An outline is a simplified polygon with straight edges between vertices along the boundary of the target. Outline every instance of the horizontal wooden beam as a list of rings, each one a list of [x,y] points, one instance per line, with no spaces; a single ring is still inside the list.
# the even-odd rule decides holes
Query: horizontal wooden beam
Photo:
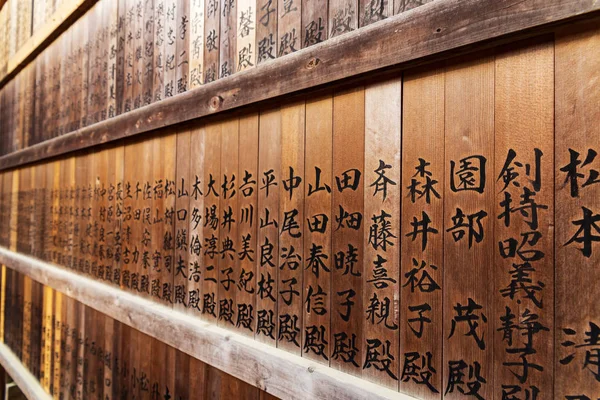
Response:
[[[557,25],[578,18],[597,16],[600,10],[599,0],[437,0],[423,6],[277,59],[259,66],[210,83],[203,86],[10,154],[0,158],[0,170],[9,168],[124,138],[289,94],[374,71],[379,71],[393,67],[404,68],[462,53],[481,49],[548,31]]]
[[[188,354],[197,359],[280,398],[289,399],[382,399],[410,400],[414,398],[360,379],[295,355],[286,352],[189,316],[157,303],[134,295],[114,287],[68,271],[34,258],[0,247],[0,263],[64,294],[104,314]]]
[[[5,343],[0,343],[0,363],[5,370],[12,378],[23,394],[30,400],[51,400],[52,398],[49,394],[45,392],[39,382],[21,362]]]
[[[34,27],[33,34],[17,51],[14,56],[7,60],[7,69],[5,75],[0,77],[0,88],[6,84],[11,79],[25,66],[30,62],[57,37],[67,29],[98,0],[69,0],[62,2],[48,20],[38,27]]]

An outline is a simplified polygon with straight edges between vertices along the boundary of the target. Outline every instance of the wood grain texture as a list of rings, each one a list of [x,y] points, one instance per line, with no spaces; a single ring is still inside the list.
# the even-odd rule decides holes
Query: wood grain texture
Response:
[[[477,61],[460,63],[449,66],[445,74],[445,106],[444,115],[445,137],[445,166],[449,167],[444,180],[444,217],[440,224],[440,234],[444,235],[443,311],[444,343],[443,365],[444,381],[444,398],[461,398],[460,386],[452,383],[453,371],[464,363],[469,366],[480,366],[480,374],[486,382],[475,392],[485,398],[491,397],[494,390],[493,371],[495,370],[492,344],[494,305],[493,281],[494,271],[490,269],[494,259],[494,190],[493,179],[488,172],[494,161],[494,63],[492,58],[478,57]],[[467,313],[475,316],[474,323],[466,323],[460,318]],[[468,381],[478,381],[476,376]]]
[[[495,73],[495,168],[496,215],[495,236],[497,244],[495,263],[496,332],[494,336],[494,357],[496,365],[502,363],[503,368],[495,368],[494,385],[519,386],[528,391],[539,390],[541,395],[553,398],[554,360],[553,334],[554,326],[554,238],[554,154],[553,150],[554,132],[554,46],[549,38],[497,55]],[[511,322],[528,334],[520,342],[511,341],[509,326]],[[527,360],[528,366],[523,368],[523,359]],[[522,286],[521,279],[530,280]]]
[[[400,299],[400,256],[401,184],[401,122],[402,82],[400,77],[381,83],[375,83],[365,87],[365,113],[364,210],[364,263],[362,300],[364,305],[364,338],[369,348],[380,353],[379,357],[373,357],[374,362],[363,365],[363,377],[389,388],[398,389],[398,374],[401,358],[399,353]],[[365,355],[365,360],[369,359],[369,355]]]
[[[555,49],[555,183],[556,226],[555,237],[556,298],[554,342],[555,398],[570,396],[587,396],[592,399],[600,390],[600,384],[590,368],[581,370],[585,359],[593,354],[594,350],[575,349],[570,343],[582,344],[586,334],[592,330],[594,324],[598,325],[600,314],[597,301],[590,301],[597,292],[599,249],[597,245],[591,244],[589,256],[583,253],[585,243],[570,242],[571,238],[578,237],[578,227],[574,223],[582,219],[585,209],[592,211],[592,215],[597,215],[600,208],[599,185],[595,184],[584,186],[586,181],[598,170],[598,157],[591,164],[583,165],[587,157],[597,151],[600,137],[598,105],[600,101],[600,81],[597,76],[600,59],[592,49],[597,49],[600,44],[600,33],[597,21],[566,28],[557,33]],[[582,162],[573,171],[573,162]]]
[[[208,323],[193,319],[172,309],[130,293],[124,292],[105,284],[0,247],[0,260],[6,264],[10,264],[13,270],[33,277],[41,283],[60,291],[66,295],[113,318],[184,352],[239,379],[280,398],[299,399],[308,397],[317,399],[334,398],[407,399],[412,398],[369,382],[363,381],[313,362],[287,353]],[[182,336],[189,340],[179,341]],[[255,365],[251,369],[245,365]],[[147,311],[140,314],[139,310]]]

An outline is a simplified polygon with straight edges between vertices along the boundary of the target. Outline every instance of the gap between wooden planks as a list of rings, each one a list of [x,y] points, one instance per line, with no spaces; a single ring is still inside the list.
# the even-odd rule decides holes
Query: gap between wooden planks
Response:
[[[35,145],[0,158],[0,170],[6,169],[132,136],[210,115],[264,101],[385,68],[412,66],[445,58],[449,56],[483,49],[549,31],[559,25],[578,18],[590,18],[600,14],[600,0],[524,0],[517,2],[513,0],[436,0],[428,4],[280,58],[189,91]]]
[[[156,302],[137,296],[114,287],[52,265],[43,261],[0,247],[0,262],[10,268],[62,293],[77,301],[150,336],[224,372],[282,399],[329,399],[414,400],[414,398],[355,377],[227,330],[174,310]]]

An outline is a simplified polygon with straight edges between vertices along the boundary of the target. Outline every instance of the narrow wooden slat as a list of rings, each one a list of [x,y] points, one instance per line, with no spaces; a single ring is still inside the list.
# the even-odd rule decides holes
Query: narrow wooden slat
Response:
[[[258,221],[258,183],[260,179],[258,167],[259,139],[259,117],[257,112],[240,118],[239,127],[239,158],[237,178],[238,202],[237,216],[238,220],[238,252],[239,258],[238,269],[233,276],[237,286],[236,300],[237,306],[236,326],[239,332],[253,338],[256,331],[255,327],[257,304],[257,277],[260,273],[257,261],[259,256],[257,241]]]
[[[590,300],[597,291],[599,254],[600,248],[589,240],[599,232],[590,227],[590,236],[579,230],[586,225],[575,225],[586,220],[588,225],[600,212],[600,187],[598,183],[586,185],[587,180],[593,181],[594,171],[599,171],[599,157],[593,157],[599,150],[600,137],[599,120],[600,82],[596,77],[599,70],[600,59],[595,51],[600,44],[600,33],[596,22],[566,28],[557,33],[555,51],[555,157],[555,202],[556,206],[555,223],[555,266],[556,270],[555,293],[555,321],[554,342],[555,350],[554,369],[555,373],[554,396],[558,398],[585,396],[592,398],[600,391],[600,383],[595,375],[595,366],[583,367],[588,357],[594,358],[594,348],[576,348],[589,339],[594,327],[599,325],[600,311],[598,302]],[[586,218],[587,209],[592,214]]]
[[[554,362],[553,331],[554,327],[554,191],[553,183],[554,165],[554,45],[549,38],[497,55],[495,75],[495,168],[496,216],[495,237],[497,244],[495,259],[496,332],[494,336],[494,361],[496,365],[494,383],[497,392],[504,385],[503,390],[509,392],[516,386],[531,393],[539,391],[539,396],[553,398]],[[517,332],[522,336],[520,340],[516,338]]]
[[[361,376],[365,358],[366,345],[364,341],[364,304],[360,296],[363,290],[364,262],[364,249],[363,236],[365,232],[364,209],[364,187],[362,183],[364,178],[365,122],[365,110],[364,87],[360,87],[335,94],[333,98],[333,159],[332,173],[334,177],[332,184],[332,251],[333,259],[331,297],[331,319],[332,351],[330,365],[334,368],[357,376]]]
[[[364,265],[363,275],[364,333],[366,346],[365,362],[363,366],[363,377],[387,387],[394,389],[398,389],[400,354],[399,326],[401,312],[399,274],[400,267],[401,173],[401,79],[397,78],[383,83],[375,83],[365,87],[365,159],[363,187],[364,185]]]
[[[460,398],[463,385],[455,383],[456,374],[473,368],[474,373],[468,382],[476,382],[480,387],[471,391],[486,399],[494,394],[494,350],[492,338],[495,334],[493,319],[494,312],[493,272],[489,267],[493,262],[496,247],[494,241],[494,194],[493,175],[488,171],[493,171],[494,155],[494,59],[481,57],[476,61],[454,64],[448,67],[445,76],[445,154],[446,178],[444,182],[444,218],[439,224],[440,234],[444,235],[443,290],[443,327],[444,349],[442,366],[444,377],[444,398]],[[469,315],[469,321],[464,320],[464,315]]]
[[[305,179],[304,212],[305,216],[304,255],[304,269],[302,299],[303,303],[303,353],[303,357],[328,365],[332,350],[331,321],[332,310],[331,303],[333,297],[331,280],[334,258],[331,247],[331,234],[334,221],[331,207],[333,182],[332,171],[332,146],[333,100],[331,94],[323,97],[306,101],[305,122],[305,166],[304,175]]]
[[[400,391],[424,399],[441,399],[443,370],[442,337],[442,302],[444,237],[440,232],[443,225],[443,201],[442,197],[445,177],[445,167],[443,163],[444,113],[444,94],[445,76],[443,70],[436,69],[421,71],[407,71],[403,78],[402,143],[402,218],[401,222],[402,248],[400,273],[401,289],[400,352],[401,356]]]
[[[218,77],[219,79],[232,75],[237,69],[237,50],[236,46],[237,32],[237,0],[225,0],[220,2],[220,30],[219,39],[220,43],[219,48],[219,60]]]
[[[304,162],[305,152],[305,101],[301,100],[281,107],[281,139],[280,148],[281,154],[280,163],[279,213],[276,218],[279,224],[279,256],[274,262],[278,271],[278,285],[277,312],[279,323],[278,336],[278,347],[285,349],[294,354],[301,354],[302,334],[302,298],[303,279],[302,266],[305,260],[303,252],[304,226],[304,206],[305,166]]]
[[[221,2],[216,0],[205,0],[204,21],[204,55],[203,82],[206,83],[212,82],[218,79],[219,75],[219,69],[220,25]]]
[[[278,327],[277,300],[279,296],[279,269],[277,263],[279,259],[279,204],[281,193],[281,186],[278,178],[281,174],[281,116],[279,108],[259,114],[259,149],[257,183],[258,191],[258,201],[257,270],[256,311],[257,309],[255,339],[260,342],[275,345],[279,331]]]
[[[218,287],[217,295],[218,301],[218,325],[226,328],[233,329],[237,318],[236,294],[238,289],[235,280],[239,275],[239,261],[237,252],[241,250],[238,232],[241,221],[237,212],[240,195],[237,187],[239,177],[237,177],[239,154],[239,118],[234,118],[221,123],[220,166],[220,185],[214,187],[219,196],[217,217],[220,228],[217,235],[219,252],[217,256],[219,264],[215,264]]]

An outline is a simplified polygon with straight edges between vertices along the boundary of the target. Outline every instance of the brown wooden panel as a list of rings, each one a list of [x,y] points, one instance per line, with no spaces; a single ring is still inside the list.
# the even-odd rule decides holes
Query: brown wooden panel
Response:
[[[194,243],[194,237],[192,236],[190,224],[191,219],[190,210],[190,187],[195,183],[191,180],[190,173],[191,156],[190,137],[191,133],[188,129],[177,133],[176,142],[176,173],[175,184],[176,188],[175,213],[175,217],[174,231],[170,234],[180,235],[190,239],[185,241],[191,247],[183,246],[175,249],[173,259],[173,289],[172,298],[173,306],[176,310],[185,311],[188,306],[186,301],[188,284],[188,278],[190,282],[194,279],[189,275],[192,271],[190,259],[190,254],[192,254],[192,243]]]
[[[238,227],[238,254],[239,260],[234,277],[237,286],[236,299],[237,309],[236,326],[241,333],[253,337],[255,332],[257,276],[258,272],[257,265],[258,193],[258,183],[259,117],[256,112],[246,116],[240,117],[239,126],[239,146],[238,181],[238,208],[237,215],[239,220]]]
[[[328,39],[328,8],[329,2],[325,5],[317,0],[302,0],[302,30],[301,32],[302,48],[308,47],[319,43]]]
[[[440,225],[440,234],[444,234],[443,293],[443,331],[444,343],[443,364],[444,382],[443,386],[444,398],[461,398],[465,392],[484,398],[491,398],[493,391],[493,338],[494,332],[493,272],[494,234],[494,186],[490,177],[494,158],[494,63],[492,58],[478,58],[477,61],[468,61],[448,66],[445,76],[445,154],[446,178],[444,182],[444,218]],[[463,373],[469,372],[472,367],[473,373],[468,379],[456,379]]]
[[[187,285],[182,296],[185,300],[187,295],[187,306],[191,313],[196,314],[202,312],[204,295],[203,288],[203,283],[206,271],[205,262],[204,247],[207,243],[205,239],[205,218],[204,193],[206,193],[206,181],[205,169],[206,163],[205,159],[206,131],[201,127],[190,131],[189,175],[188,192],[189,192],[188,225],[188,233],[190,242],[188,271],[186,272],[187,280]],[[176,287],[174,302],[179,297]],[[178,269],[176,268],[174,276],[178,277]],[[186,152],[181,156],[185,158]]]
[[[280,57],[296,51],[302,47],[301,40],[302,33],[301,32],[302,4],[301,0],[278,0],[278,20],[277,24],[278,36],[278,45],[277,56]]]
[[[359,21],[358,12],[358,0],[329,0],[329,19],[328,23],[329,27],[329,37],[332,38],[354,30],[358,28],[358,19]]]
[[[401,192],[401,79],[397,78],[386,82],[369,85],[365,88],[364,205],[364,257],[363,288],[362,299],[364,306],[364,313],[365,362],[363,366],[363,377],[393,389],[398,389],[399,347],[400,298],[399,291]]]
[[[305,104],[304,100],[281,107],[281,141],[280,148],[281,154],[279,200],[279,213],[277,219],[279,223],[279,258],[274,261],[278,270],[278,281],[279,296],[277,300],[277,311],[279,326],[277,338],[279,347],[296,354],[301,354],[302,334],[302,298],[303,279],[302,266],[304,262],[303,245],[304,223],[305,151]]]
[[[362,301],[364,245],[363,241],[364,229],[364,190],[360,176],[364,174],[365,118],[364,88],[360,87],[355,89],[335,94],[333,100],[333,162],[332,173],[334,177],[332,203],[332,250],[334,265],[332,272],[331,305],[331,329],[333,350],[330,363],[332,367],[357,376],[361,376],[366,347],[363,338],[364,305]]]
[[[333,102],[332,95],[306,101],[305,154],[305,190],[304,211],[306,223],[304,233],[304,280],[302,297],[304,306],[303,323],[303,357],[328,365],[331,354],[331,313],[332,285],[331,281],[333,262],[333,254],[331,248],[331,233],[334,222],[331,205],[332,200],[331,189],[333,184],[332,171],[332,146]]]
[[[277,263],[279,259],[279,207],[281,192],[281,187],[279,183],[281,160],[281,114],[279,108],[259,114],[259,150],[257,182],[258,186],[258,205],[257,212],[258,220],[257,251],[257,270],[256,274],[257,284],[256,311],[257,309],[255,336],[257,340],[268,344],[275,345],[278,333],[278,318],[277,309],[279,270]]]
[[[176,86],[175,93],[182,93],[188,90],[188,85],[190,65],[189,43],[190,37],[190,4],[189,0],[178,0],[177,9],[177,27],[176,31],[177,35],[177,47]]]
[[[494,383],[497,391],[511,392],[520,387],[524,393],[540,392],[538,396],[553,398],[554,355],[553,342],[554,320],[554,239],[554,189],[553,185],[554,157],[553,147],[554,133],[554,47],[552,42],[546,41],[520,47],[497,56],[495,74],[495,164],[496,220],[495,237],[497,244],[495,267],[496,297],[494,351],[495,372]]]
[[[220,230],[220,216],[222,212],[219,206],[221,182],[221,138],[222,126],[217,122],[206,126],[200,135],[204,136],[204,164],[203,168],[204,192],[204,220],[203,231],[204,241],[203,260],[202,297],[202,313],[204,318],[216,322],[219,314],[218,293],[220,246],[219,240]]]
[[[225,0],[220,2],[220,33],[219,38],[220,42],[219,49],[219,64],[218,79],[229,76],[237,71],[237,50],[236,46],[237,34],[237,0]]]
[[[256,0],[256,37],[257,65],[275,59],[278,53],[278,39],[277,35],[278,13],[278,0]]]
[[[442,346],[443,341],[442,318],[443,257],[444,237],[441,232],[443,225],[443,191],[445,175],[444,155],[444,97],[445,75],[444,70],[410,71],[405,73],[403,81],[402,140],[402,170],[401,267],[400,275],[401,285],[400,354],[401,358],[400,391],[423,399],[439,399],[442,392],[443,361]]]
[[[221,2],[217,0],[205,0],[204,23],[204,59],[203,82],[208,83],[217,80],[219,76],[219,64],[220,26]]]
[[[599,164],[597,154],[600,141],[600,115],[598,105],[600,98],[600,81],[597,77],[600,60],[596,51],[600,43],[600,33],[596,22],[562,30],[557,34],[555,52],[555,147],[555,201],[557,205],[555,217],[556,230],[554,247],[556,252],[555,321],[554,342],[555,398],[586,398],[592,398],[600,392],[600,378],[598,369],[593,360],[598,351],[593,336],[600,322],[600,311],[598,303],[593,300],[597,292],[599,277],[598,269],[600,249],[595,242],[598,236],[598,215],[600,207],[600,186],[597,179]]]
[[[238,229],[241,222],[241,216],[237,214],[238,204],[240,196],[236,177],[238,169],[239,145],[239,118],[233,118],[221,124],[220,171],[222,178],[220,186],[214,188],[219,197],[219,212],[216,217],[220,226],[218,237],[219,254],[215,257],[219,259],[215,267],[218,271],[218,325],[231,329],[235,327],[237,304],[235,304],[237,289],[234,278],[238,275],[239,261],[237,252],[241,249],[241,242],[238,237]]]

